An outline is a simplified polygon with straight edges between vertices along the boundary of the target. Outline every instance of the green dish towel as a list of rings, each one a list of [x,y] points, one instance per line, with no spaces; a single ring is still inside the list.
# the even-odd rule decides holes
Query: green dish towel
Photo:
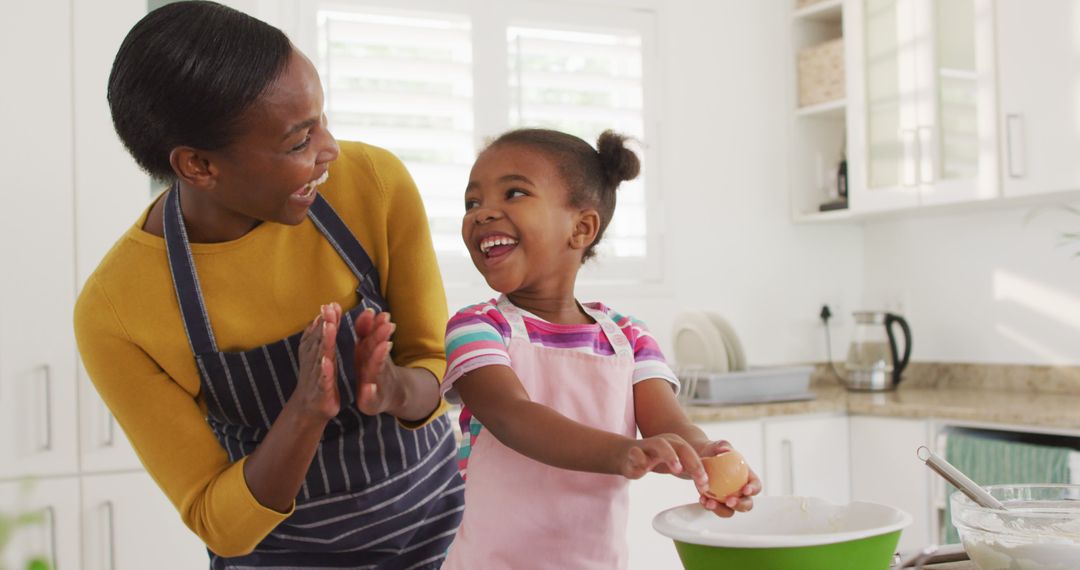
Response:
[[[946,460],[981,486],[1010,484],[1070,483],[1069,459],[1071,448],[1039,445],[997,439],[987,435],[977,435],[961,432],[951,432],[946,439]],[[948,499],[956,488],[946,483],[945,543],[959,543],[959,537],[951,519],[951,505]]]

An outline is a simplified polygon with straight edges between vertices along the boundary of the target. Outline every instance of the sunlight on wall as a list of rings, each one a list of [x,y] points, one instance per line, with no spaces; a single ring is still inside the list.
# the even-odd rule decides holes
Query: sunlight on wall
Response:
[[[1040,342],[1025,335],[1006,325],[998,324],[993,328],[1002,336],[1027,349],[1045,361],[1044,364],[1059,365],[1066,365],[1071,363],[1071,360],[1062,355],[1043,346]]]
[[[994,275],[994,299],[1000,301],[1010,301],[1032,310],[1046,317],[1080,331],[1080,300],[1075,296],[1002,270],[995,270]]]
[[[1080,300],[1076,296],[1003,270],[995,270],[993,280],[993,294],[996,301],[1013,303],[1030,310],[1041,316],[1065,325],[1070,328],[1080,331]],[[994,328],[1002,335],[1053,363],[1059,364],[1068,363],[1070,359],[1049,349],[1038,341],[1006,325],[998,324]]]

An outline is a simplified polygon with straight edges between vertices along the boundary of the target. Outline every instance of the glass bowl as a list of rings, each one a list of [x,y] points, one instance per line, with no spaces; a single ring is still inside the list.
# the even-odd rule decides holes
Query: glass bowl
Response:
[[[968,556],[983,570],[1074,570],[1080,567],[1080,485],[1048,484],[1044,485],[999,485],[984,487],[988,492],[1002,503],[1008,510],[1004,511],[981,507],[957,490],[950,497],[952,522],[957,529]]]

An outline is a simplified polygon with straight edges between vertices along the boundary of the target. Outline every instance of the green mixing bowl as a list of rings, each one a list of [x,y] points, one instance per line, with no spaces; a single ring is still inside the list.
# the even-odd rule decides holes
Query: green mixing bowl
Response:
[[[881,504],[862,502],[838,505],[814,497],[755,497],[753,510],[725,519],[705,510],[698,504],[685,505],[663,511],[653,518],[653,528],[675,541],[676,548],[686,570],[710,570],[721,568],[765,570],[888,570],[903,528],[911,524],[913,518],[902,510]]]

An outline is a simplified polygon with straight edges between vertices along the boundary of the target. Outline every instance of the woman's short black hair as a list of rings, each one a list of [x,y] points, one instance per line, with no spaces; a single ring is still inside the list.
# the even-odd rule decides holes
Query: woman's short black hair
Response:
[[[583,262],[595,256],[595,247],[601,240],[613,216],[616,204],[616,190],[622,182],[636,178],[641,170],[638,156],[626,146],[627,137],[609,130],[605,131],[598,136],[596,150],[580,137],[554,130],[535,128],[523,128],[506,132],[493,141],[487,148],[505,144],[524,145],[545,153],[554,160],[569,191],[568,199],[570,206],[596,208],[601,220],[596,238],[583,252]]]
[[[234,9],[209,1],[195,0],[171,3],[150,12],[131,29],[117,53],[109,79],[107,96],[115,129],[124,144],[140,166],[157,180],[172,181],[175,177],[169,158],[173,147],[182,146],[211,150],[227,147],[235,133],[239,118],[286,69],[293,48],[287,36],[279,29]]]

